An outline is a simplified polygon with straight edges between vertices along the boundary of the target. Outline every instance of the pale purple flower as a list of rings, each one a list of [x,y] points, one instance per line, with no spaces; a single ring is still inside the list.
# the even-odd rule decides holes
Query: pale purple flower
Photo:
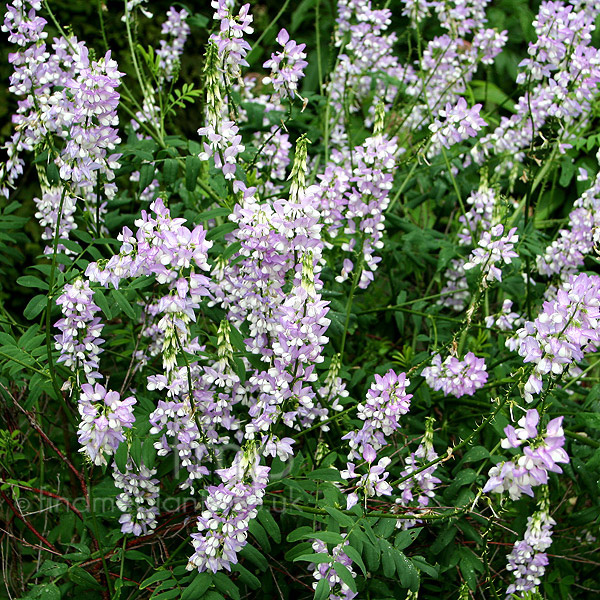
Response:
[[[544,378],[561,376],[564,371],[583,359],[587,352],[595,351],[595,345],[600,343],[600,332],[597,321],[600,317],[600,277],[583,273],[576,276],[572,276],[558,288],[555,299],[544,302],[542,310],[535,320],[526,322],[524,326],[516,332],[515,337],[506,341],[509,348],[517,350],[525,363],[533,363],[534,369],[524,387],[524,397],[530,403],[533,399],[533,395],[541,393]]]
[[[438,465],[437,463],[413,475],[424,463],[437,459],[438,455],[433,446],[433,418],[426,418],[426,431],[422,441],[415,452],[405,458],[405,467],[400,474],[402,478],[412,476],[399,484],[400,498],[396,499],[396,506],[405,507],[416,504],[421,508],[428,506],[435,494],[435,490],[441,480],[434,475]],[[414,515],[413,519],[398,519],[396,527],[406,529],[413,527],[421,521],[418,517],[418,512],[407,511],[402,514],[406,516]]]
[[[159,65],[163,72],[166,81],[172,80],[175,73],[178,68],[180,57],[182,54],[185,43],[191,31],[190,27],[186,21],[189,14],[183,7],[179,12],[172,5],[167,12],[167,21],[164,22],[161,28],[161,32],[164,36],[168,36],[167,40],[160,40],[160,47],[155,53],[161,58]]]
[[[86,454],[95,465],[106,465],[106,455],[113,455],[120,443],[125,441],[124,429],[131,429],[135,421],[133,413],[133,405],[137,402],[133,396],[121,400],[119,392],[109,391],[99,383],[93,385],[84,383],[81,387],[81,393],[78,404],[81,420],[78,431],[78,440],[81,446],[80,451]]]
[[[477,103],[469,109],[465,99],[461,97],[454,107],[451,103],[447,103],[444,109],[440,110],[438,114],[444,120],[436,119],[429,125],[429,129],[433,134],[431,138],[431,144],[427,154],[432,157],[440,153],[442,147],[449,148],[453,145],[461,142],[471,137],[476,137],[478,132],[488,124],[479,116],[482,105]]]
[[[368,391],[365,403],[358,405],[358,417],[364,422],[361,430],[348,432],[342,439],[347,440],[350,447],[348,459],[363,458],[370,463],[374,461],[378,450],[387,444],[386,438],[400,428],[399,418],[409,412],[412,395],[406,392],[406,388],[411,384],[404,373],[398,374],[391,370],[383,376],[375,374],[375,379]]]
[[[501,441],[502,448],[519,448],[524,444],[522,453],[512,460],[499,463],[489,470],[489,478],[483,489],[484,493],[494,492],[499,493],[508,492],[511,499],[515,500],[525,494],[533,497],[533,487],[546,484],[548,480],[548,472],[563,473],[559,463],[569,463],[569,457],[563,447],[565,442],[564,432],[562,428],[563,417],[557,417],[549,422],[543,434],[538,432],[539,414],[536,409],[530,409],[518,423],[520,427],[516,430],[511,424],[504,429],[506,438]],[[532,443],[524,445],[528,440]]]
[[[389,476],[387,468],[391,462],[391,458],[383,457],[375,464],[375,452],[372,448],[367,452],[368,470],[366,474],[362,475],[356,472],[354,463],[347,463],[347,469],[340,472],[342,478],[348,481],[359,477],[358,482],[352,484],[357,487],[357,491],[347,495],[347,510],[358,503],[359,499],[358,490],[364,495],[365,500],[370,497],[388,496],[392,494],[392,486],[386,481]]]
[[[306,61],[305,44],[297,44],[294,40],[290,39],[289,33],[285,29],[281,29],[276,39],[277,43],[284,49],[272,54],[270,59],[263,64],[263,67],[271,70],[270,75],[262,80],[264,84],[272,84],[275,91],[275,97],[280,98],[283,94],[292,99],[297,95],[298,83],[304,76],[304,69],[308,64]]]
[[[523,598],[528,597],[530,593],[535,592],[540,584],[548,562],[546,551],[552,543],[552,528],[556,523],[549,513],[547,501],[543,501],[540,510],[528,518],[527,527],[523,540],[516,542],[511,553],[507,557],[508,561],[507,570],[513,573],[514,581],[506,589],[507,599],[518,597]]]
[[[240,450],[230,468],[215,471],[223,481],[219,485],[207,487],[208,495],[204,501],[204,508],[197,521],[198,532],[191,535],[195,552],[190,558],[187,566],[188,570],[197,569],[201,572],[207,570],[214,573],[223,569],[231,570],[231,565],[238,562],[237,553],[247,544],[248,526],[250,520],[255,518],[262,502],[270,468],[259,464],[260,456],[251,452],[247,455]]]
[[[341,543],[335,546],[330,552],[326,543],[321,540],[315,539],[312,544],[312,548],[315,553],[329,554],[331,558],[330,562],[312,563],[308,564],[308,569],[313,572],[314,581],[312,587],[316,589],[318,582],[322,579],[326,579],[329,585],[330,591],[329,600],[351,600],[357,596],[335,571],[334,563],[337,562],[345,566],[353,577],[357,577],[352,567],[352,561],[344,551],[344,547],[350,542],[346,539]],[[346,537],[346,533],[341,536]]]
[[[520,237],[516,234],[517,227],[511,228],[504,237],[504,227],[501,223],[492,227],[490,231],[485,231],[480,240],[477,247],[471,254],[467,262],[464,266],[465,271],[471,269],[478,265],[482,265],[482,273],[484,283],[495,280],[502,281],[502,270],[496,265],[499,263],[510,264],[518,255],[513,249]]]
[[[121,513],[119,520],[122,533],[131,533],[135,536],[145,535],[155,529],[157,525],[158,510],[156,503],[159,493],[159,480],[154,477],[158,470],[147,468],[143,463],[138,467],[129,457],[123,474],[119,469],[115,461],[113,464],[113,481],[115,486],[123,491],[116,496],[116,504]]]
[[[509,299],[504,299],[501,309],[497,314],[489,316],[485,318],[485,325],[490,328],[494,326],[503,331],[512,331],[517,326],[523,323],[523,320],[518,313],[512,311],[513,302]]]
[[[103,378],[99,371],[99,355],[102,351],[101,345],[105,341],[100,337],[104,326],[97,314],[100,310],[93,300],[93,293],[88,282],[80,278],[73,283],[64,285],[63,293],[55,300],[61,308],[63,317],[54,324],[62,333],[54,336],[55,348],[61,352],[57,362],[61,362],[68,368],[74,371],[82,368],[87,380],[91,381]]]
[[[576,275],[579,268],[583,265],[585,257],[593,252],[597,236],[596,232],[600,227],[600,174],[598,174],[593,183],[574,203],[573,210],[569,216],[569,222],[566,228],[560,230],[557,239],[546,248],[544,255],[538,256],[537,261],[538,272],[549,277],[557,273],[563,280],[572,275]]]
[[[427,384],[435,391],[442,391],[445,396],[452,395],[458,398],[464,395],[471,396],[487,382],[488,376],[484,359],[476,357],[472,352],[468,352],[462,361],[453,356],[449,356],[442,362],[440,354],[436,354],[432,359],[431,365],[423,370],[421,374],[426,380]]]

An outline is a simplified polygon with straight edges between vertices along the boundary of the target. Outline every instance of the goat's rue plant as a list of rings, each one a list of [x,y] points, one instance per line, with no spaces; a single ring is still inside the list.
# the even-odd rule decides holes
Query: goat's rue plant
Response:
[[[215,0],[201,8],[130,0],[92,6],[96,36],[45,0],[14,0],[7,5],[2,29],[9,51],[12,126],[3,128],[5,161],[0,164],[0,299],[0,461],[2,597],[6,598],[198,599],[587,598],[600,593],[598,581],[600,430],[600,284],[597,253],[600,240],[599,110],[600,57],[595,29],[600,6],[595,0],[543,1],[535,16],[524,2],[436,1],[303,0],[297,7]],[[528,38],[512,38],[518,16]]]

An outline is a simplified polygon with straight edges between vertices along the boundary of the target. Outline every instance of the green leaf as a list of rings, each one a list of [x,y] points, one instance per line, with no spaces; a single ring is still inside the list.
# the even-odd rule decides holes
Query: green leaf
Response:
[[[281,543],[281,534],[280,529],[277,523],[271,514],[269,510],[264,508],[259,511],[258,515],[258,519],[265,529],[276,543],[279,544]]]
[[[396,535],[394,542],[394,547],[399,550],[403,550],[411,545],[416,539],[422,530],[424,528],[420,527],[418,528],[414,528],[402,531]]]
[[[332,558],[328,553],[312,553],[308,554],[303,554],[293,559],[294,562],[302,560],[305,561],[312,562],[316,564],[327,563],[331,562]]]
[[[498,86],[491,82],[487,81],[473,80],[470,85],[471,85],[473,92],[473,96],[476,102],[481,102],[488,101],[503,107],[512,112],[516,112],[514,101],[503,91]]]
[[[477,587],[477,575],[476,571],[483,571],[483,567],[479,558],[466,548],[460,548],[459,553],[461,557],[459,564],[460,571],[469,587],[473,592]]]
[[[36,597],[40,600],[59,600],[62,596],[59,588],[55,584],[51,583],[47,583],[37,589]]]
[[[307,474],[307,479],[326,481],[343,481],[340,474],[338,470],[334,468],[320,468],[322,469],[317,469]]]
[[[482,446],[476,446],[471,448],[467,451],[463,457],[461,462],[465,463],[470,462],[477,462],[486,458],[489,458],[490,454],[486,448]]]
[[[380,518],[378,522],[373,529],[376,534],[381,537],[386,539],[392,535],[396,530],[396,519],[388,518]]]
[[[319,579],[319,581],[315,590],[314,600],[325,600],[329,597],[330,593],[330,586],[326,578]]]
[[[238,225],[234,223],[225,223],[211,229],[207,232],[206,239],[209,240],[215,240],[222,239],[226,234],[231,233],[237,229]]]
[[[134,461],[138,467],[141,466],[142,460],[142,448],[141,441],[139,437],[135,437],[132,441],[130,448],[130,453],[131,457]]]
[[[260,569],[264,571],[268,570],[268,562],[261,552],[254,547],[254,546],[250,544],[246,544],[246,545],[239,554],[244,558],[251,562],[255,565]]]
[[[439,570],[435,567],[426,562],[424,558],[420,556],[411,556],[411,560],[416,569],[425,573],[436,580],[439,576]]]
[[[367,570],[365,565],[360,554],[357,549],[350,545],[346,545],[343,549],[344,553],[352,560],[352,562],[358,565],[365,576],[367,575]]]
[[[456,475],[452,483],[446,489],[444,493],[444,497],[449,499],[455,497],[461,487],[468,485],[474,482],[477,478],[477,473],[472,469],[464,469]]]
[[[261,587],[261,583],[259,579],[247,569],[242,565],[238,563],[232,566],[232,570],[239,573],[239,580],[243,583],[248,586],[252,589],[257,589]]]
[[[219,593],[213,590],[209,590],[202,596],[201,600],[225,600],[223,596]]]
[[[196,187],[196,183],[200,168],[200,159],[196,156],[190,155],[186,157],[186,166],[185,183],[187,191],[193,192]]]
[[[30,320],[32,320],[40,314],[44,309],[47,305],[47,297],[44,295],[37,295],[30,300],[27,305],[23,313],[24,317]]]
[[[157,593],[152,594],[151,598],[154,600],[172,600],[179,597],[181,593],[179,589],[175,588],[168,591]],[[177,585],[174,579],[173,581],[173,585]]]
[[[220,217],[227,217],[231,214],[231,210],[227,208],[223,207],[217,207],[204,212],[197,216],[196,221],[199,222],[203,222],[214,219]]]
[[[60,182],[60,175],[59,170],[57,166],[54,162],[48,162],[46,169],[46,174],[48,182],[51,186],[57,186]],[[65,193],[67,192],[62,192]]]
[[[172,575],[171,571],[167,570],[161,570],[155,572],[149,577],[142,581],[139,586],[139,590],[144,589],[158,582],[160,582],[170,578]]]
[[[18,278],[17,280],[17,284],[22,286],[27,287],[37,288],[45,290],[49,290],[49,286],[46,282],[35,276],[30,275],[26,275]]]
[[[152,469],[154,466],[157,453],[154,446],[154,442],[152,438],[149,437],[144,440],[142,447],[142,452],[141,456],[143,463],[147,468]]]
[[[94,300],[103,312],[108,320],[112,320],[112,312],[110,306],[102,289],[95,289],[94,292]]]
[[[419,581],[419,576],[412,562],[406,557],[404,553],[398,550],[394,549],[393,554],[396,565],[396,570],[399,576],[402,586],[409,589],[414,590],[418,589]]]
[[[572,178],[575,173],[576,169],[575,165],[569,157],[565,157],[561,163],[561,173],[559,181],[559,185],[563,187],[567,187],[571,181]]]
[[[177,177],[179,166],[177,160],[173,158],[169,158],[164,161],[163,170],[163,181],[166,186],[172,185],[175,181]]]
[[[301,539],[317,539],[329,544],[337,545],[343,543],[344,539],[342,535],[338,533],[330,531],[322,531],[314,532],[314,531],[303,535]]]
[[[346,566],[341,563],[336,561],[333,565],[333,567],[336,573],[345,584],[355,593],[357,593],[356,581]]]
[[[221,572],[218,572],[213,575],[213,582],[218,590],[228,595],[235,600],[240,600],[241,596],[238,588],[232,580],[228,576]]]
[[[591,429],[597,430],[600,429],[600,413],[584,412],[580,412],[577,416],[577,421],[582,425]]]
[[[376,572],[379,568],[381,555],[379,545],[365,544],[363,550],[363,554],[365,558],[369,571]]]
[[[114,289],[111,293],[119,307],[124,311],[126,315],[132,319],[135,319],[136,314],[131,304],[130,303],[121,291]]]
[[[356,521],[349,516],[345,514],[339,510],[333,507],[325,506],[324,508],[333,519],[342,527],[348,528],[353,526]]]
[[[396,571],[396,565],[391,546],[386,540],[379,539],[381,551],[382,563],[384,575],[387,577],[393,577]]]
[[[50,577],[60,577],[68,571],[68,565],[64,563],[60,563],[50,560],[43,561],[44,562],[35,576],[37,577],[43,575]]]
[[[457,529],[454,525],[450,525],[448,528],[439,534],[431,546],[430,549],[433,554],[438,554],[447,546],[452,542],[457,533]]]
[[[85,588],[102,589],[102,587],[94,578],[90,573],[82,568],[77,566],[74,566],[69,569],[68,575],[70,580],[77,585]]]
[[[191,27],[195,27],[201,29],[206,27],[210,21],[210,19],[204,15],[200,14],[201,13],[197,13],[187,17],[186,21]]]
[[[254,537],[258,542],[261,548],[265,550],[266,552],[270,552],[271,548],[268,538],[264,529],[256,520],[251,520],[249,524],[249,531]]]
[[[155,177],[155,169],[154,164],[150,163],[146,163],[141,166],[140,170],[139,183],[139,189],[140,193],[142,192],[151,184]]]
[[[212,582],[211,576],[208,573],[204,572],[202,573],[198,573],[191,583],[186,587],[181,596],[181,600],[195,600],[204,594],[210,586]]]
[[[115,462],[119,471],[123,474],[125,474],[128,455],[128,444],[125,442],[121,442],[118,447],[114,455]]]
[[[289,542],[295,542],[299,540],[307,538],[307,534],[314,533],[313,528],[309,526],[302,526],[289,533],[286,539]]]

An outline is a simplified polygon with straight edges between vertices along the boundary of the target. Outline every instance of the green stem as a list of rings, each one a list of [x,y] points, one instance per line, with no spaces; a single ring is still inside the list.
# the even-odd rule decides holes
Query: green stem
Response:
[[[91,479],[91,476],[88,476],[88,481],[89,503],[95,535],[98,545],[108,590],[111,597],[114,595],[113,586],[105,556],[104,547],[99,532],[98,523],[94,507],[93,487]]]

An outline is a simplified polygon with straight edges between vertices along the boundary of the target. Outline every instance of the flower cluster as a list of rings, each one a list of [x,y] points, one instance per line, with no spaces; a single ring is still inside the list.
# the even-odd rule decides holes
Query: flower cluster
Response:
[[[438,116],[444,119],[442,122],[438,117],[429,125],[429,129],[432,133],[430,142],[430,146],[427,153],[430,158],[436,155],[441,151],[442,147],[449,149],[452,145],[457,144],[471,137],[476,137],[479,131],[486,126],[486,122],[479,116],[482,104],[476,104],[469,109],[465,99],[461,97],[455,105],[447,103],[444,109],[439,111]]]
[[[494,214],[497,203],[497,193],[492,189],[483,184],[480,189],[470,194],[465,203],[470,206],[469,210],[463,215],[459,216],[459,222],[465,225],[459,234],[459,243],[462,245],[475,245],[474,234],[478,232],[482,233],[491,229],[494,222]]]
[[[187,566],[190,570],[196,568],[201,572],[208,570],[214,572],[223,569],[231,570],[231,565],[237,563],[237,554],[246,544],[249,521],[256,517],[264,495],[264,490],[268,482],[269,467],[259,465],[260,456],[253,452],[249,452],[247,457],[243,451],[238,453],[231,467],[215,471],[223,482],[217,486],[209,486],[203,510],[197,521],[198,532],[191,535],[195,552],[190,558]]]
[[[228,180],[235,180],[237,157],[246,148],[241,142],[238,125],[230,118],[226,98],[233,81],[240,78],[240,67],[249,65],[244,58],[251,47],[242,36],[253,32],[251,25],[253,18],[249,12],[250,4],[242,6],[238,15],[234,16],[227,0],[213,0],[210,5],[215,9],[214,18],[219,24],[219,31],[211,35],[204,67],[207,93],[206,104],[206,125],[198,129],[198,133],[206,138],[204,145],[204,152],[199,155],[202,160],[214,159],[216,167],[221,169]]]
[[[574,210],[570,213],[568,227],[560,230],[557,239],[547,247],[545,253],[537,257],[537,265],[539,273],[548,276],[559,274],[563,280],[576,273],[583,264],[585,257],[593,251],[595,240],[600,223],[600,173],[595,179],[591,187],[586,190],[574,203]]]
[[[312,548],[315,553],[322,554],[327,554],[331,556],[331,561],[321,562],[317,564],[311,563],[308,568],[313,571],[313,576],[315,580],[313,584],[313,588],[317,588],[318,582],[322,579],[326,579],[329,585],[330,591],[329,599],[334,600],[351,600],[357,596],[336,572],[334,563],[338,563],[344,566],[348,570],[352,577],[357,576],[352,568],[352,561],[344,551],[344,547],[350,542],[346,539],[329,551],[326,543],[317,539],[312,542]]]
[[[334,152],[330,163],[326,167],[324,173],[319,175],[320,183],[316,192],[319,196],[321,214],[331,236],[339,239],[339,244],[358,264],[349,258],[344,259],[342,270],[336,281],[343,283],[353,271],[358,277],[358,288],[365,289],[374,280],[374,273],[381,258],[375,255],[383,246],[385,211],[390,202],[389,195],[393,179],[393,170],[398,147],[396,138],[390,138],[381,131],[383,123],[382,105],[379,106],[374,135],[367,139],[351,153]]]
[[[533,487],[546,484],[548,480],[548,472],[563,473],[559,463],[569,463],[569,458],[564,448],[565,439],[562,426],[563,416],[552,419],[547,425],[544,433],[538,433],[538,429],[540,417],[537,409],[530,409],[518,422],[519,428],[509,425],[504,429],[505,437],[501,444],[503,448],[518,448],[527,441],[531,442],[523,447],[523,453],[519,455],[517,459],[500,463],[489,470],[489,478],[483,489],[484,493],[494,492],[499,494],[507,490],[512,500],[516,500],[525,494],[533,497]]]
[[[250,34],[254,31],[251,25],[253,18],[249,11],[251,4],[246,4],[241,7],[238,15],[233,16],[229,0],[212,0],[211,5],[216,11],[213,17],[219,24],[219,31],[211,35],[210,40],[217,47],[221,62],[220,68],[225,78],[238,78],[241,66],[248,66],[245,56],[251,48],[248,42],[243,38],[244,34]]]
[[[118,237],[121,244],[121,251],[105,263],[91,263],[86,270],[87,277],[92,281],[96,281],[105,286],[112,284],[117,289],[121,279],[154,275],[159,283],[168,283],[176,295],[163,303],[173,302],[177,303],[177,297],[185,299],[189,293],[191,302],[206,294],[205,287],[209,280],[201,273],[196,273],[194,269],[198,268],[202,271],[208,270],[207,253],[212,246],[212,242],[206,240],[206,232],[200,224],[191,230],[184,225],[185,219],[171,217],[169,210],[159,198],[149,206],[152,213],[142,210],[141,217],[134,222],[138,229],[135,234],[126,226]],[[179,276],[182,269],[192,269],[188,281]]]
[[[157,474],[156,469],[149,469],[142,463],[138,468],[131,458],[126,462],[125,473],[121,472],[117,464],[113,461],[113,480],[116,487],[123,490],[116,498],[116,504],[122,514],[119,519],[122,533],[131,533],[136,536],[145,535],[156,528],[158,511],[156,501],[159,495],[159,480],[153,477]]]
[[[463,246],[473,246],[483,235],[487,241],[494,224],[498,221],[498,195],[496,191],[488,186],[485,179],[477,190],[470,195],[465,202],[470,207],[464,214],[459,216],[459,222],[464,226],[458,234],[458,243]],[[468,302],[469,294],[466,274],[468,259],[463,257],[452,260],[444,275],[446,282],[442,290],[442,297],[437,301],[439,305],[445,306],[457,311],[463,310]],[[482,248],[476,248],[477,253],[481,252]]]
[[[133,413],[133,405],[137,402],[133,396],[121,400],[119,392],[109,391],[97,382],[95,385],[85,384],[81,385],[81,393],[78,404],[81,420],[78,431],[78,440],[81,446],[80,451],[86,454],[95,465],[106,465],[106,455],[113,455],[120,443],[125,441],[124,429],[131,429],[135,421]]]
[[[494,326],[503,331],[512,331],[517,326],[521,324],[523,320],[518,313],[512,311],[513,302],[509,299],[504,299],[501,309],[497,314],[486,317],[485,322],[486,327],[490,328]]]
[[[298,44],[293,40],[290,39],[289,34],[284,28],[279,33],[276,39],[277,43],[283,47],[283,50],[272,54],[270,59],[263,64],[263,68],[268,68],[272,71],[269,76],[263,79],[263,83],[268,84],[272,84],[275,91],[274,100],[278,99],[283,95],[288,96],[291,100],[298,94],[297,90],[299,80],[304,77],[304,68],[309,64],[304,60],[306,57],[305,50],[305,44]]]
[[[442,390],[445,396],[452,395],[459,398],[465,395],[471,396],[487,382],[488,375],[484,358],[477,358],[472,352],[468,352],[462,361],[453,356],[448,356],[443,362],[439,354],[434,355],[430,366],[426,367],[421,374],[425,379],[427,384],[435,391]]]
[[[399,418],[409,412],[412,395],[407,393],[406,388],[411,384],[404,373],[398,374],[391,370],[383,376],[375,374],[375,380],[371,385],[367,393],[366,401],[358,406],[358,416],[363,422],[362,428],[346,434],[342,439],[347,440],[350,447],[348,458],[364,459],[370,463],[374,461],[378,450],[387,444],[384,436],[389,436],[400,427]]]
[[[589,111],[600,80],[600,58],[598,50],[589,46],[596,16],[600,11],[600,6],[594,3],[582,3],[578,8],[560,1],[542,2],[534,24],[539,38],[530,44],[528,52],[531,58],[525,59],[520,66],[522,70],[517,77],[517,83],[527,83],[529,88],[517,102],[512,117],[502,117],[499,124],[494,131],[480,139],[472,154],[475,161],[480,163],[491,156],[498,155],[504,158],[496,165],[500,172],[510,171],[524,161],[526,150],[547,122],[552,118],[561,120],[563,124],[557,147],[563,153],[568,146],[567,137],[570,125]]]
[[[521,597],[525,597],[529,594],[536,591],[544,574],[548,561],[548,557],[545,551],[552,545],[552,529],[556,523],[549,513],[548,503],[546,499],[541,504],[540,510],[528,518],[527,527],[523,539],[516,542],[508,558],[507,570],[513,573],[515,580],[506,589],[507,598],[514,598],[517,594]]]
[[[415,452],[410,454],[405,460],[405,467],[401,474],[401,478],[406,480],[400,483],[398,487],[401,493],[400,498],[396,499],[397,508],[411,506],[416,502],[419,508],[423,508],[429,505],[430,501],[435,496],[435,488],[442,481],[434,475],[438,465],[435,464],[415,473],[420,468],[426,463],[437,459],[438,455],[433,446],[433,418],[427,418],[425,436]],[[403,517],[414,515],[414,519],[399,519],[396,524],[397,528],[407,529],[413,527],[419,522],[418,513],[409,511],[403,513]]]
[[[541,393],[543,386],[543,379],[549,375],[557,377],[583,359],[585,353],[595,351],[595,345],[600,343],[600,331],[598,327],[598,320],[600,316],[600,277],[583,273],[576,276],[572,276],[557,290],[555,299],[544,302],[541,312],[535,320],[526,322],[507,343],[508,348],[517,351],[525,363],[531,363],[535,366],[524,388],[524,397],[530,403],[533,399],[533,395]]]
[[[63,318],[54,324],[62,332],[55,336],[55,348],[61,352],[58,361],[64,363],[66,367],[75,371],[82,367],[87,381],[103,378],[99,371],[99,355],[102,351],[101,345],[105,341],[100,337],[104,326],[99,316],[95,315],[101,310],[93,301],[93,292],[90,287],[89,282],[79,278],[74,283],[65,285],[62,293],[55,301],[61,307]]]
[[[55,38],[51,51],[46,45],[45,20],[35,13],[41,6],[40,2],[16,0],[8,8],[2,30],[8,32],[10,41],[18,45],[18,51],[10,55],[10,61],[14,66],[10,90],[19,97],[17,113],[13,117],[15,132],[5,146],[9,159],[0,169],[0,188],[5,196],[23,170],[22,152],[44,147],[51,150],[50,159],[56,166],[56,176],[68,183],[62,193],[51,187],[57,182],[48,182],[45,173],[39,172],[43,198],[37,200],[39,219],[46,228],[42,239],[52,240],[57,226],[63,239],[74,227],[75,199],[80,198],[84,209],[99,232],[100,223],[95,223],[97,217],[106,211],[101,196],[111,199],[115,195],[114,174],[120,155],[114,151],[120,140],[116,127],[118,123],[117,108],[120,98],[117,90],[122,76],[109,52],[99,60],[90,60],[87,46],[73,36],[67,38]]]
[[[600,175],[574,152],[595,123],[600,77],[600,52],[590,45],[600,4],[582,0],[542,2],[534,26],[536,36],[517,74],[523,97],[501,104],[510,116],[483,120],[476,72],[494,61],[508,36],[487,26],[487,0],[401,0],[401,12],[418,28],[418,63],[396,57],[392,11],[369,0],[338,0],[331,48],[310,81],[304,79],[308,50],[281,28],[275,49],[264,54],[263,72],[244,76],[253,30],[249,3],[238,8],[232,0],[211,0],[214,16],[204,62],[200,143],[171,134],[165,112],[181,108],[190,95],[171,89],[195,16],[171,6],[150,69],[135,68],[142,99],[120,106],[121,73],[110,52],[98,55],[70,33],[49,43],[39,0],[12,0],[2,28],[15,48],[10,89],[19,99],[5,161],[0,167],[0,192],[6,196],[24,170],[23,152],[35,152],[40,188],[33,202],[50,254],[74,252],[67,238],[77,226],[85,249],[62,274],[63,256],[52,256],[52,280],[64,286],[56,301],[62,312],[54,340],[61,365],[76,373],[62,390],[77,386],[80,450],[93,465],[105,466],[111,456],[122,534],[151,535],[158,522],[159,472],[200,500],[187,569],[213,572],[232,571],[248,541],[251,521],[273,505],[262,507],[270,477],[306,477],[307,486],[289,486],[290,499],[321,500],[340,527],[354,514],[384,508],[390,530],[412,528],[435,511],[435,491],[448,472],[433,443],[433,420],[426,416],[422,442],[395,448],[413,397],[406,373],[377,373],[353,331],[374,325],[373,344],[412,371],[426,364],[420,383],[459,399],[513,381],[503,403],[460,446],[477,441],[521,383],[527,403],[554,384],[600,345],[600,277],[577,272],[600,241]],[[507,493],[514,501],[542,486],[568,462],[562,418],[545,418],[545,400],[503,431],[504,458],[491,469],[482,493]],[[553,186],[579,167],[578,186],[590,186],[576,201],[567,224],[536,264],[541,276],[553,277],[536,320],[525,322],[518,311],[526,304],[529,313],[542,294],[526,272],[527,302],[516,302],[522,288],[505,271],[519,271],[517,223],[525,236],[527,272],[537,241],[541,202],[523,219],[522,183],[532,179],[541,196],[560,152],[563,169]],[[353,560],[364,570],[357,548],[373,542],[373,534],[358,523],[349,533],[301,534],[295,539],[314,539],[313,585],[334,600],[355,598]],[[507,559],[515,578],[506,593],[526,595],[540,584],[554,522],[544,502]],[[470,300],[468,272],[482,274],[461,328],[458,319],[438,314],[426,336],[419,315],[428,300],[460,312]],[[402,310],[416,317],[394,341],[373,313]],[[105,327],[100,318],[103,295],[91,285],[109,287],[122,312]],[[391,303],[362,310],[374,296],[363,296],[383,263],[390,276],[376,285]],[[126,0],[124,17],[132,53],[135,49],[131,29],[148,0]],[[21,349],[36,360],[44,354],[27,350],[40,331],[36,324],[26,331],[1,367]],[[343,482],[313,487],[309,468],[324,465]],[[122,148],[129,161],[122,161],[118,111],[134,116]],[[390,261],[382,262],[386,222],[394,226]],[[410,278],[403,270],[404,258],[432,266]],[[498,377],[488,384],[488,364],[467,348],[484,348]],[[111,391],[102,374],[110,364],[115,369],[121,392]],[[365,380],[371,384],[352,421],[353,397]],[[133,452],[149,427],[144,465]],[[331,436],[349,445],[342,464]],[[427,408],[431,393],[417,385],[420,408]],[[123,226],[114,251],[108,226]],[[300,97],[300,87],[314,88],[318,74],[320,93]],[[492,346],[497,333],[507,346],[516,355]],[[420,23],[430,16],[425,29],[438,35],[425,42]],[[132,196],[126,177],[146,188]],[[185,159],[185,178],[169,167]],[[177,463],[175,477],[165,468],[168,455]],[[55,390],[63,369],[49,369]],[[6,323],[6,343],[19,324]],[[346,500],[346,520],[333,508]],[[156,93],[144,79],[148,71],[155,80]],[[297,129],[308,124],[312,143]],[[539,155],[549,165],[535,173]],[[117,198],[116,176],[126,185]],[[382,561],[384,574],[398,561]],[[302,111],[292,110],[295,98],[303,102]],[[545,209],[554,210],[554,190]],[[302,435],[315,432],[314,446]]]
[[[368,472],[362,475],[355,470],[356,465],[353,463],[347,463],[347,469],[340,472],[341,476],[344,480],[359,479],[354,485],[358,491],[347,494],[346,499],[347,504],[345,508],[349,509],[356,505],[359,500],[359,490],[363,493],[365,500],[370,497],[377,496],[387,496],[391,495],[393,490],[391,485],[386,481],[389,475],[387,468],[391,462],[390,457],[383,457],[376,463],[370,461],[368,464]]]
[[[182,54],[185,43],[191,31],[189,26],[186,21],[190,14],[183,8],[178,12],[174,7],[170,7],[167,13],[167,20],[162,26],[161,31],[163,35],[171,37],[169,41],[165,40],[160,40],[160,47],[156,52],[160,59],[159,66],[162,70],[166,81],[172,80],[179,66],[179,61]]]
[[[463,264],[466,271],[478,265],[482,265],[481,270],[484,284],[493,280],[502,281],[502,272],[496,263],[510,264],[518,255],[513,249],[520,237],[516,234],[517,227],[511,228],[504,237],[504,227],[501,223],[492,227],[490,231],[484,231],[476,249],[471,254],[467,263]]]

